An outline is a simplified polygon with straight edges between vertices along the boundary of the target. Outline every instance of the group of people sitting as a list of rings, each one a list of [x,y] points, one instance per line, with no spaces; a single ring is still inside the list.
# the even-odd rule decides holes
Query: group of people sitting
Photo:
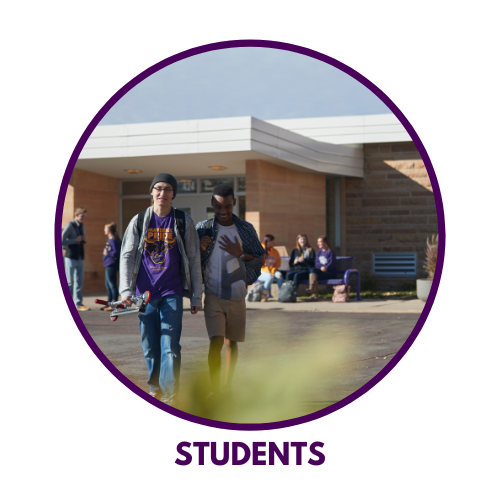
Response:
[[[318,280],[334,279],[336,275],[336,256],[330,245],[326,235],[319,236],[317,241],[318,251],[316,252],[310,245],[306,234],[298,234],[295,247],[291,253],[288,271],[280,270],[281,264],[281,256],[274,246],[274,236],[267,233],[262,244],[265,251],[265,263],[262,268],[259,279],[263,284],[264,293],[261,301],[267,301],[270,295],[270,289],[275,277],[280,290],[285,279],[293,281],[296,290],[302,280],[309,279],[309,289],[312,300],[318,300]]]

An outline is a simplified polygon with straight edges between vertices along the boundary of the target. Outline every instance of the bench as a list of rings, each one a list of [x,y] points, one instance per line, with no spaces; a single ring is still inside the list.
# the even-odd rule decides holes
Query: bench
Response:
[[[319,280],[317,284],[334,286],[343,285],[348,285],[352,276],[356,276],[356,301],[362,300],[360,294],[360,275],[358,270],[353,268],[354,257],[339,256],[341,257],[336,257],[337,266],[337,274],[341,274],[342,278],[323,280]],[[289,271],[289,257],[281,257],[282,263],[280,271]],[[309,284],[309,280],[302,280],[300,284]]]

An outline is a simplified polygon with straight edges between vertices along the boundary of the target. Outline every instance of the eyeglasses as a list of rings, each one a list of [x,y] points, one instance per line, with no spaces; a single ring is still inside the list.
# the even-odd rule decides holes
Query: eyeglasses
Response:
[[[154,187],[153,189],[159,192],[160,193],[164,191],[165,192],[168,194],[172,193],[174,191],[173,188],[169,187],[170,188],[160,188]]]

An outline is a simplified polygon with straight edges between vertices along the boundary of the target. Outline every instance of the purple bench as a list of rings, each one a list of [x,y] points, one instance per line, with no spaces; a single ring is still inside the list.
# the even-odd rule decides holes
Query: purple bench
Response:
[[[341,285],[348,285],[352,276],[356,276],[356,292],[357,292],[355,300],[362,300],[360,294],[360,275],[357,269],[352,268],[354,261],[354,257],[348,257],[342,256],[336,258],[337,264],[337,274],[343,274],[342,278],[323,280],[317,282],[321,285],[330,285],[334,286]],[[289,269],[288,265],[289,257],[282,257],[282,267],[280,270],[285,271]],[[302,280],[300,284],[309,284],[309,280]],[[286,269],[283,265],[285,263]]]

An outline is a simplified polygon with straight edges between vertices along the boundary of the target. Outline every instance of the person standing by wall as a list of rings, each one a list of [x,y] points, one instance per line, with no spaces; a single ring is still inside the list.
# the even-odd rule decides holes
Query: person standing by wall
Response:
[[[275,239],[273,235],[268,234],[264,236],[264,241],[262,244],[266,253],[265,256],[265,263],[262,268],[259,280],[263,282],[264,295],[261,301],[267,301],[270,294],[270,289],[275,277],[276,279],[280,290],[284,280],[282,273],[278,270],[281,265],[281,258],[278,252],[274,247],[274,241]]]
[[[120,262],[120,294],[125,305],[132,305],[131,296],[149,291],[152,295],[144,313],[139,315],[142,347],[149,374],[148,384],[150,389],[150,395],[170,406],[177,406],[178,397],[181,361],[181,350],[180,339],[182,330],[183,296],[190,297],[191,313],[196,315],[201,306],[202,286],[199,239],[190,215],[174,208],[171,204],[177,193],[177,181],[171,174],[160,173],[151,181],[150,192],[153,197],[153,206],[133,217],[124,234]]]
[[[75,219],[67,224],[64,228],[62,234],[62,244],[66,251],[64,259],[66,278],[76,307],[78,311],[88,311],[90,308],[83,305],[83,290],[85,266],[84,261],[84,246],[86,242],[86,233],[84,223],[87,213],[86,208],[80,207],[75,210]]]
[[[121,248],[121,240],[118,234],[116,224],[113,222],[104,226],[104,233],[108,238],[106,245],[103,251],[103,262],[105,269],[105,283],[108,293],[108,302],[114,302],[118,300],[117,274],[119,269],[119,263]],[[102,308],[102,310],[111,311],[112,309],[110,306]]]
[[[248,285],[254,283],[260,274],[261,267],[265,260],[265,254],[253,225],[237,217],[233,212],[236,201],[232,187],[226,183],[214,187],[211,203],[215,214],[213,219],[199,222],[196,227],[200,239],[201,261],[205,291],[204,313],[207,330],[210,341],[208,360],[212,391],[210,396],[231,392],[232,381],[238,356],[238,342],[245,341],[246,319],[246,310],[245,299]],[[220,388],[221,351],[224,344],[226,348],[224,386]]]

